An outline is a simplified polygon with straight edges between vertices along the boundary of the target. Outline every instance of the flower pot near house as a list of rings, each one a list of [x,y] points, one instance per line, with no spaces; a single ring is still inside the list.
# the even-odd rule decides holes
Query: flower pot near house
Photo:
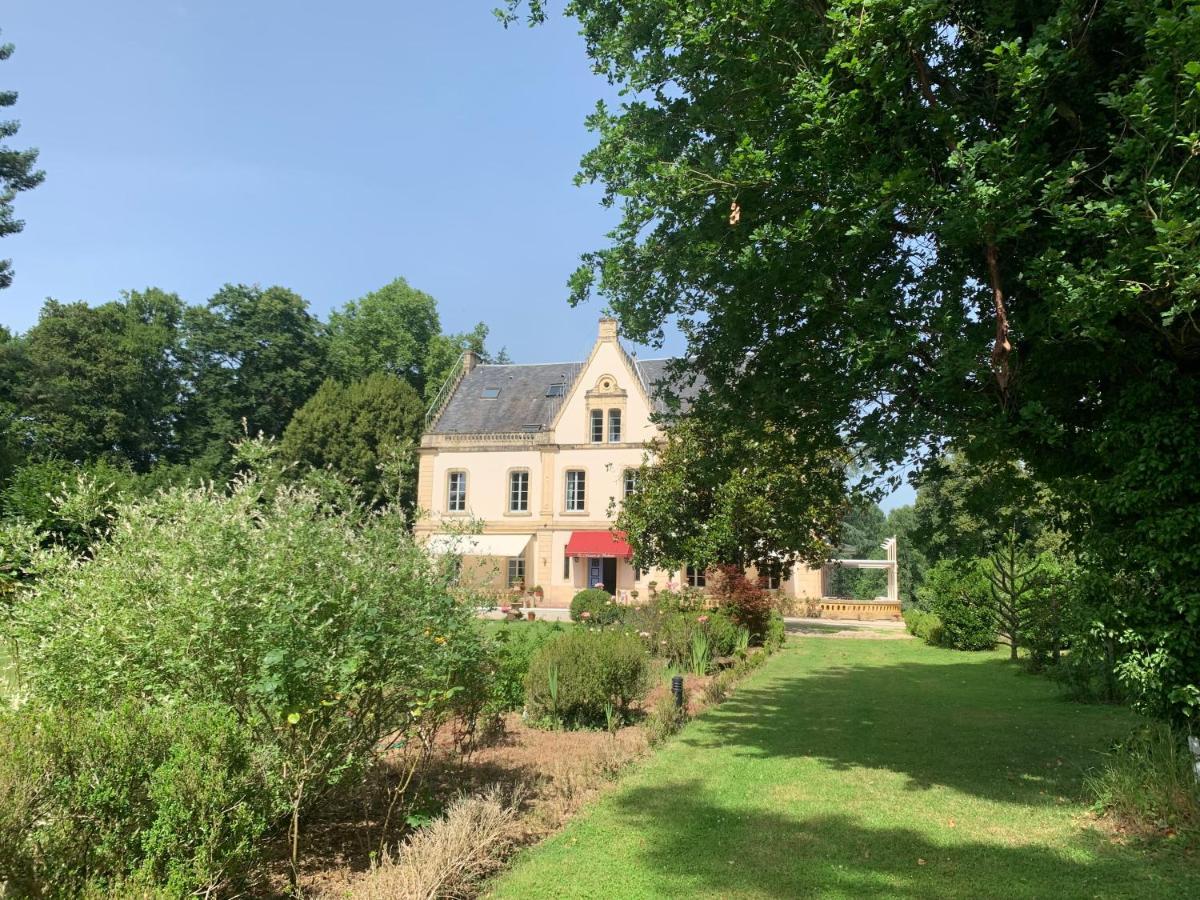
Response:
[[[536,620],[536,613],[530,609],[526,614],[527,620],[531,622]]]

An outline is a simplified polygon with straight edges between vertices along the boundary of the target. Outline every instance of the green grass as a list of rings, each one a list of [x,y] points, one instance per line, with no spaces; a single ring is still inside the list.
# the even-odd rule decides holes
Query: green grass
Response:
[[[1075,704],[1061,698],[1054,684],[1011,667],[998,653],[968,654],[928,647],[916,641],[795,638],[725,703],[699,718],[557,836],[520,856],[512,870],[492,886],[495,898],[658,898],[877,897],[920,898],[1200,897],[1200,860],[1171,844],[1152,849],[1113,842],[1088,816],[1082,778],[1114,739],[1126,733],[1137,720],[1123,709]]]

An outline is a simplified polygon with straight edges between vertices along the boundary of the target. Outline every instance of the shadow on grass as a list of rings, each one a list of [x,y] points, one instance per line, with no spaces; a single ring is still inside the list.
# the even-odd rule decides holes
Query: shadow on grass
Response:
[[[1034,805],[1061,802],[1060,797],[1079,798],[1083,774],[1100,762],[1100,754],[1135,723],[1134,717],[1124,711],[1069,703],[1050,682],[1024,675],[1002,659],[966,656],[960,663],[939,655],[934,661],[829,667],[794,676],[775,676],[741,688],[698,727],[687,731],[680,740],[695,747],[723,747],[748,756],[811,757],[834,769],[873,768],[905,774],[908,790],[919,791],[940,785],[992,800]],[[804,648],[790,648],[786,653],[804,653]]]
[[[1193,897],[1200,881],[1183,866],[1160,868],[1155,860],[1108,846],[1096,834],[1081,834],[1094,853],[1060,852],[1043,847],[995,845],[972,842],[939,842],[906,828],[868,828],[841,814],[801,819],[773,813],[744,813],[703,802],[703,787],[696,781],[664,787],[646,787],[627,791],[616,800],[620,825],[645,836],[632,863],[652,870],[655,885],[676,890],[720,896],[957,898],[962,897]],[[620,874],[614,871],[614,896],[621,896]]]

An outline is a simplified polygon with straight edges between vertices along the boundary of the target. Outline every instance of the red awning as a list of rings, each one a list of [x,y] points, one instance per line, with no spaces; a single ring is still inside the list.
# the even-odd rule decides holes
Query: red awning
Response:
[[[624,532],[598,531],[577,531],[572,533],[565,550],[566,555],[570,557],[612,557],[628,559],[632,557],[632,551],[628,543]]]

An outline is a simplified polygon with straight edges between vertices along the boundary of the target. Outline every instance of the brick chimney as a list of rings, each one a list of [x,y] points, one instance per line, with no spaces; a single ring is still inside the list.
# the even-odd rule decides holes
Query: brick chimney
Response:
[[[462,362],[463,374],[468,374],[479,364],[480,360],[478,353],[472,349],[468,349],[463,352]]]
[[[602,341],[616,342],[618,335],[617,320],[610,317],[602,317],[599,321],[599,328],[598,339]]]

